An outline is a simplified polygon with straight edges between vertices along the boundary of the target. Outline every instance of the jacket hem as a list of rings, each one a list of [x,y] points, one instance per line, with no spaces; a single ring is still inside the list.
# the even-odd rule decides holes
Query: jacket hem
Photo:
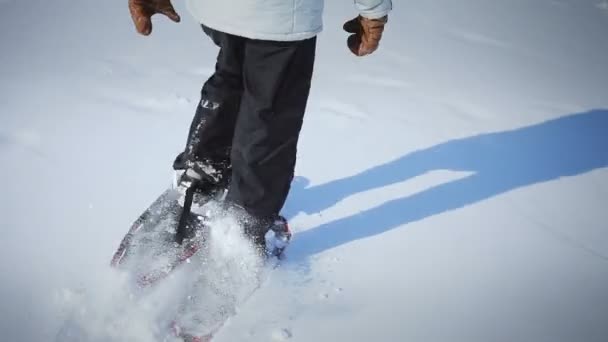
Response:
[[[390,10],[382,10],[384,11],[370,12],[364,12],[360,13],[362,17],[369,19],[379,19],[383,17],[388,15],[390,12]]]
[[[199,20],[200,23],[215,30],[233,35],[256,40],[281,41],[298,41],[316,37],[322,30],[322,26],[314,30],[310,31],[290,33],[266,33],[254,32],[240,29],[227,25],[223,25],[208,21],[209,20]]]

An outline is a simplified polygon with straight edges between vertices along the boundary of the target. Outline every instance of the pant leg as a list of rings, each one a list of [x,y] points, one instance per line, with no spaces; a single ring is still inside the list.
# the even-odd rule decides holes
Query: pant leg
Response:
[[[235,36],[204,27],[204,31],[220,49],[217,59],[215,72],[206,82],[201,91],[201,98],[189,131],[185,151],[178,156],[174,164],[174,169],[182,169],[193,167],[208,171],[210,166],[217,171],[215,175],[225,179],[225,173],[230,169],[230,152],[234,133],[234,129],[243,91],[243,80],[242,75],[245,38]]]
[[[278,42],[255,40],[246,40],[243,70],[243,80],[244,90],[237,119],[231,154],[232,170],[232,178],[227,196],[227,200],[242,207],[250,214],[256,217],[268,217],[278,214],[286,199],[295,168],[297,144],[302,124],[310,87],[315,54],[316,38],[293,42]]]

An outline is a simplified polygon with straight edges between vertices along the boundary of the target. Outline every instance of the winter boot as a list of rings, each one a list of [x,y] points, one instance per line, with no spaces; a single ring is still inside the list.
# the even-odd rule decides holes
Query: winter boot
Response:
[[[252,242],[253,246],[259,253],[261,257],[266,258],[275,257],[280,258],[291,240],[291,233],[288,226],[287,220],[281,215],[274,215],[269,218],[265,218],[255,217],[248,213],[242,207],[226,201],[226,213],[236,218],[239,222],[245,236]]]
[[[286,219],[282,216],[278,215],[272,222],[269,227],[264,237],[265,243],[265,248],[264,250],[267,257],[276,257],[280,259],[283,255],[285,248],[289,245],[292,235],[289,229],[288,223]]]

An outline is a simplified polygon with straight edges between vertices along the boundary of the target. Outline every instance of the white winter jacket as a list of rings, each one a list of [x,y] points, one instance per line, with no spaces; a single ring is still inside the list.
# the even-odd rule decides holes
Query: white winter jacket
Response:
[[[187,0],[188,7],[193,16],[201,23],[216,30],[248,38],[255,39],[281,41],[292,41],[310,38],[318,34],[322,29],[322,16],[324,0]],[[362,16],[370,18],[378,18],[388,14],[392,7],[392,0],[354,0],[356,6]],[[330,0],[334,1],[345,1],[343,0]]]

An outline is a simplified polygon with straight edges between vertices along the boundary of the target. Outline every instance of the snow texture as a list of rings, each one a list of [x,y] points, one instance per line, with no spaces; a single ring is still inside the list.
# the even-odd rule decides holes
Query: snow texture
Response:
[[[341,24],[356,15],[351,1],[326,1],[325,30],[319,37],[315,77],[298,151],[297,175],[284,211],[295,234],[286,259],[249,298],[238,305],[214,341],[608,341],[608,333],[608,59],[608,19],[605,0],[432,1],[416,0],[396,3],[379,50],[369,57],[357,58],[349,53]],[[213,71],[217,51],[186,12],[182,1],[174,2],[184,21],[178,25],[158,16],[150,38],[135,34],[124,1],[84,1],[0,0],[0,177],[3,181],[0,210],[0,340],[13,342],[52,341],[70,315],[96,341],[150,341],[156,339],[167,308],[198,274],[220,274],[252,262],[226,226],[216,232],[227,248],[217,250],[218,258],[233,264],[205,271],[194,260],[152,296],[134,297],[122,274],[109,268],[109,260],[132,221],[169,185],[172,159],[182,149],[202,84]],[[228,272],[236,289],[257,279],[256,273]],[[231,258],[218,257],[225,252],[234,253]]]

